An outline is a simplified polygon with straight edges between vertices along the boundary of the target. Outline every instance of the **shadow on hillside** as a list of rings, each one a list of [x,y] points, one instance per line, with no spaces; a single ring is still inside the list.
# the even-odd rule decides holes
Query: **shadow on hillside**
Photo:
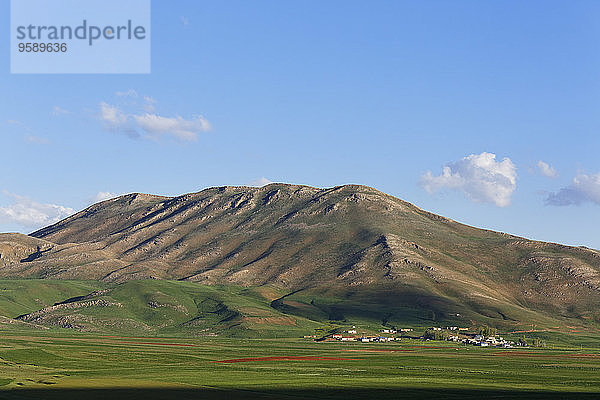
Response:
[[[23,399],[68,400],[74,399],[95,400],[102,400],[141,399],[145,400],[166,399],[175,399],[179,400],[196,399],[208,400],[219,399],[330,399],[433,399],[454,399],[458,400],[473,399],[531,399],[535,400],[558,399],[600,399],[600,392],[593,393],[571,392],[485,390],[463,389],[417,389],[413,388],[373,389],[362,388],[358,389],[301,389],[297,390],[271,389],[253,389],[223,390],[206,388],[190,389],[107,389],[24,389],[4,390],[0,391],[0,399]]]
[[[43,255],[51,250],[51,248],[45,249],[46,250],[41,250],[40,246],[37,246],[37,251],[31,254],[27,257],[20,260],[21,263],[25,263],[34,261],[43,256]]]

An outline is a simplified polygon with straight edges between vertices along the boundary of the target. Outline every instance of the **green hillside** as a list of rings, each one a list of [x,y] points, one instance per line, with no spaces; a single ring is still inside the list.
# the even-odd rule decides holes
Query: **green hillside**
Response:
[[[130,281],[120,284],[108,284],[96,282],[32,280],[2,280],[0,284],[2,290],[0,298],[0,315],[16,320],[8,328],[31,326],[58,329],[70,329],[78,332],[128,334],[149,336],[154,335],[181,336],[212,336],[217,335],[255,337],[297,337],[311,333],[323,324],[298,316],[282,314],[270,306],[270,300],[260,293],[272,294],[273,290],[268,288],[253,289],[231,286],[207,286],[189,282],[167,281]]]

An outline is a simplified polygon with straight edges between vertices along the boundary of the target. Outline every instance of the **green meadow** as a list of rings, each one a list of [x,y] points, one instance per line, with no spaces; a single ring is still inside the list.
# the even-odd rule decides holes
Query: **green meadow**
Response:
[[[600,397],[600,351],[584,347],[574,348],[565,347],[513,349],[480,348],[455,344],[407,339],[392,344],[366,343],[315,342],[305,339],[243,339],[214,337],[194,338],[120,337],[109,335],[72,334],[44,331],[34,332],[15,329],[2,332],[0,347],[0,399],[138,398],[142,399],[175,398],[241,398],[290,399],[307,398],[330,399],[361,398],[429,398],[468,399],[483,398],[562,399],[566,398],[591,399]]]
[[[411,310],[401,317],[415,331],[393,344],[303,340],[303,335],[329,336],[356,324],[359,331],[374,335],[385,326],[376,313],[364,313],[347,320],[330,320],[334,313],[352,314],[358,303],[330,303],[326,297],[290,297],[272,287],[205,286],[190,282],[164,281],[130,281],[120,284],[107,284],[95,281],[2,280],[0,286],[0,399],[238,399],[338,399],[359,398],[456,399],[507,398],[530,399],[600,398],[600,337],[593,326],[570,332],[545,330],[523,333],[498,332],[511,341],[526,336],[527,340],[539,339],[547,346],[507,349],[478,347],[439,341],[424,341],[416,338],[434,321],[419,318],[419,314]]]

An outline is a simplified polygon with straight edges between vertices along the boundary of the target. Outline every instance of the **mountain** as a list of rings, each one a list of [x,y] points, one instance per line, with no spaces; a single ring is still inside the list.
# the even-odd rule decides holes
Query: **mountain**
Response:
[[[313,320],[375,319],[385,323],[435,321],[462,324],[478,321],[516,327],[520,325],[596,324],[600,317],[600,254],[594,250],[533,241],[501,233],[474,228],[423,210],[409,203],[364,186],[349,185],[326,189],[284,184],[271,184],[261,188],[239,187],[220,187],[172,198],[142,194],[131,194],[96,204],[62,221],[29,235],[0,234],[0,277],[84,280],[115,284],[144,279],[189,281],[203,284],[242,287],[268,287],[281,294],[270,300],[272,309],[280,313]]]

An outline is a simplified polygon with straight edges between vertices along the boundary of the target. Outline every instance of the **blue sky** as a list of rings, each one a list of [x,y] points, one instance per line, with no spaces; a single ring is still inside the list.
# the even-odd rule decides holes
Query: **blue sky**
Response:
[[[4,170],[0,187],[0,231],[28,232],[110,195],[132,192],[177,195],[213,186],[250,184],[265,180],[323,187],[352,183],[368,185],[460,222],[542,240],[600,248],[600,111],[600,3],[596,1],[238,1],[152,0],[152,74],[142,75],[10,75],[9,37],[0,42],[0,52],[6,55],[0,74],[3,101],[0,110],[0,132]],[[0,26],[9,33],[9,3],[1,2]]]

